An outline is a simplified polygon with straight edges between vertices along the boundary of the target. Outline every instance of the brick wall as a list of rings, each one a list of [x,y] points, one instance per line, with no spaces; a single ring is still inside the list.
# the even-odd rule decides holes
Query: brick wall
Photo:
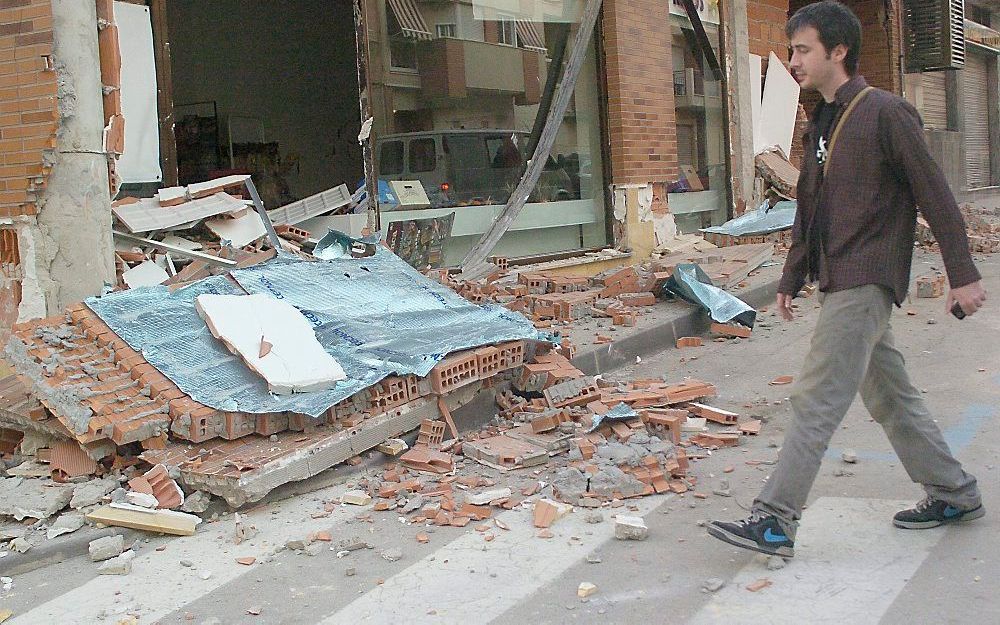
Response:
[[[747,10],[749,45],[750,53],[760,55],[764,62],[763,68],[765,72],[769,56],[772,51],[785,63],[788,59],[788,41],[785,35],[784,31],[788,16],[789,0],[747,0]]]
[[[37,212],[36,195],[44,186],[49,169],[45,158],[46,152],[55,149],[58,116],[56,72],[50,67],[53,41],[51,0],[0,0],[0,216],[32,215]]]
[[[604,49],[607,73],[609,130],[611,151],[611,177],[614,184],[622,184],[673,181],[678,175],[669,13],[669,3],[659,0],[605,0],[603,12]]]

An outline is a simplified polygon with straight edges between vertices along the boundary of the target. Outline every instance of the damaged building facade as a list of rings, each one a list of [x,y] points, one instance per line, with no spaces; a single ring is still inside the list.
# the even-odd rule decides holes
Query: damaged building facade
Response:
[[[354,2],[223,0],[207,4],[189,0],[5,0],[0,3],[0,152],[0,247],[5,279],[3,314],[9,322],[51,315],[115,282],[110,204],[114,196],[149,197],[158,189],[234,174],[251,174],[268,210],[345,185],[348,192],[362,189],[367,171],[378,196],[376,217],[354,213],[320,218],[311,229],[332,227],[354,234],[371,225],[404,248],[426,222],[443,241],[438,265],[457,265],[500,214],[527,165],[588,2],[581,0],[358,0]],[[615,246],[641,259],[679,233],[717,225],[763,199],[756,166],[760,89],[771,59],[787,60],[786,20],[805,0],[605,0],[540,179],[494,253],[507,257],[532,257]],[[999,179],[998,39],[987,3],[969,2],[948,34],[965,38],[963,58],[934,64],[909,62],[921,50],[908,34],[924,26],[906,21],[921,1],[847,0],[865,25],[861,70],[873,85],[906,95],[924,116],[928,141],[961,200],[989,195]],[[805,93],[782,122],[796,134],[785,156],[796,165],[799,137],[813,102]]]

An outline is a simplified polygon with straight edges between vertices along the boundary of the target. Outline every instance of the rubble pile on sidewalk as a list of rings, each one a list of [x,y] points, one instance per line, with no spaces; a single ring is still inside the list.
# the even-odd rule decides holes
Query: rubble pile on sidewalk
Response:
[[[497,388],[498,414],[494,422],[473,433],[446,441],[445,426],[425,421],[417,444],[376,476],[359,481],[358,488],[374,502],[373,511],[406,515],[407,523],[462,527],[489,519],[495,510],[529,509],[542,538],[552,537],[545,529],[572,508],[620,508],[628,499],[662,493],[684,493],[696,488],[698,480],[690,471],[690,463],[718,449],[739,445],[742,436],[759,434],[762,422],[698,402],[717,393],[713,385],[693,379],[672,383],[659,379],[612,383],[580,373],[567,359],[565,347],[535,356],[535,362],[507,375]],[[499,521],[475,526],[490,541],[496,528],[507,529]]]
[[[161,189],[153,198],[124,197],[112,203],[116,237],[116,264],[119,289],[160,284],[179,285],[223,272],[227,267],[245,267],[273,258],[275,254],[273,242],[266,240],[267,230],[251,199],[244,199],[252,183],[248,175],[234,175],[185,186]],[[345,184],[267,212],[284,251],[292,253],[311,252],[315,242],[311,232],[299,225],[312,219],[340,211],[350,206],[352,199]]]
[[[772,243],[757,243],[710,250],[672,253],[641,264],[605,270],[593,276],[567,276],[560,273],[521,267],[515,272],[504,258],[493,258],[498,270],[483,279],[475,281],[458,281],[446,270],[431,270],[426,274],[474,303],[495,303],[529,316],[537,328],[548,329],[590,317],[608,318],[615,326],[634,326],[641,315],[667,296],[664,286],[678,264],[693,263],[699,265],[717,286],[728,289],[746,284],[745,280],[774,255],[775,247]],[[596,342],[609,342],[611,338],[598,336]]]
[[[969,240],[970,251],[977,253],[995,253],[1000,252],[1000,208],[988,208],[966,204],[960,207],[965,221]],[[930,249],[937,245],[928,223],[921,215],[917,217],[916,242]]]

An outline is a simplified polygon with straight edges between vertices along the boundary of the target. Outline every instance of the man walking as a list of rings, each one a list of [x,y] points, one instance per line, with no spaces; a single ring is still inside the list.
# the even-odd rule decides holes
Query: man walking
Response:
[[[792,49],[791,71],[802,87],[822,94],[804,139],[805,156],[798,184],[798,209],[793,229],[793,240],[778,289],[777,308],[784,320],[792,320],[792,300],[808,279],[818,281],[822,307],[803,371],[792,393],[793,422],[786,434],[775,470],[754,503],[750,517],[738,522],[710,522],[707,532],[725,542],[764,553],[792,557],[796,528],[828,444],[858,392],[872,417],[881,424],[910,478],[923,486],[927,497],[913,508],[896,513],[892,523],[901,528],[922,529],[984,516],[976,480],[955,460],[920,396],[909,379],[889,325],[893,304],[902,305],[909,283],[917,205],[939,241],[950,285],[945,308],[957,305],[968,316],[983,306],[986,296],[970,254],[963,218],[942,174],[926,148],[919,114],[908,102],[890,93],[869,87],[857,70],[861,44],[861,22],[841,3],[827,0],[802,7],[788,22],[786,30]]]

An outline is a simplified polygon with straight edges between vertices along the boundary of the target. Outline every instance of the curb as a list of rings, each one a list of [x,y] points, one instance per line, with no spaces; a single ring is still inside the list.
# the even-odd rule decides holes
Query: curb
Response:
[[[125,534],[127,541],[129,536],[123,528],[116,528],[108,527],[100,529],[86,525],[69,535],[51,540],[47,539],[24,554],[14,553],[0,560],[0,574],[11,577],[27,573],[42,567],[63,562],[68,559],[89,553],[89,544],[94,540],[119,533]]]

